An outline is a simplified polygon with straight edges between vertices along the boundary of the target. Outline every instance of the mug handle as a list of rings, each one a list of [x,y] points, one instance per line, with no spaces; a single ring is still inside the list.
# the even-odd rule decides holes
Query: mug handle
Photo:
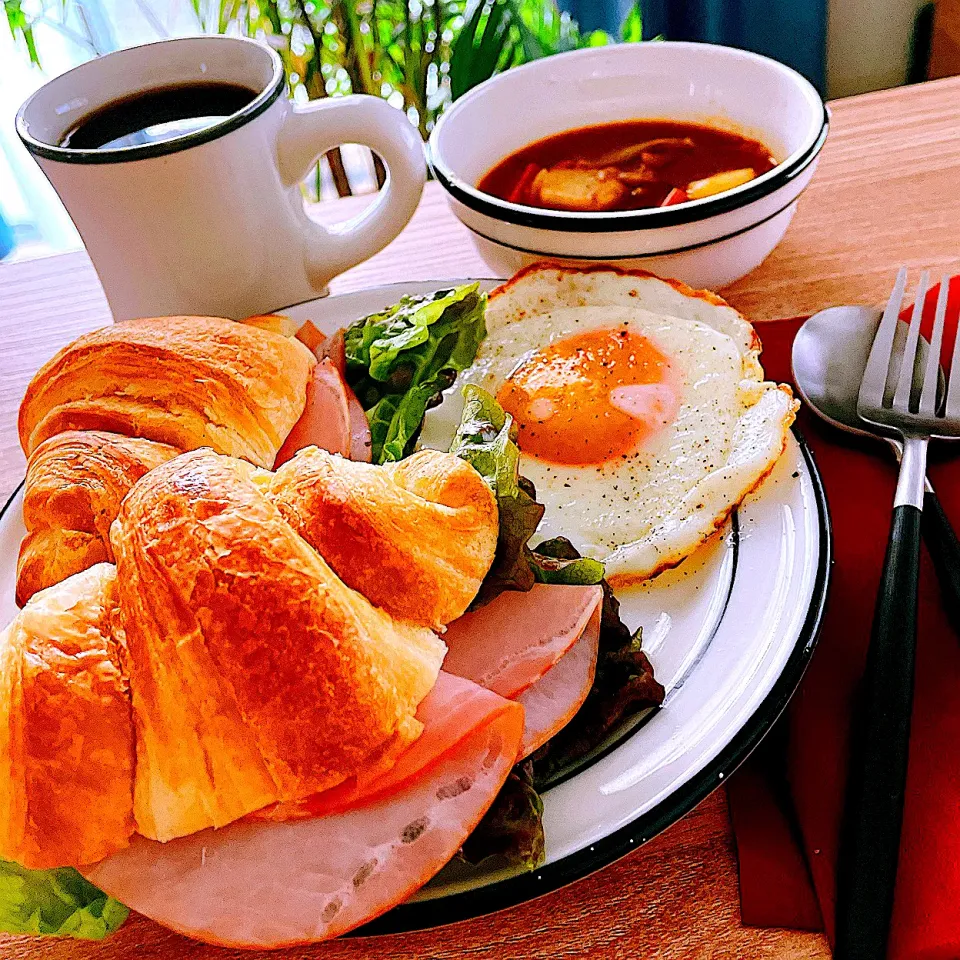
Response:
[[[323,154],[344,143],[360,143],[378,153],[388,171],[386,183],[373,204],[357,216],[343,223],[327,227],[313,223],[305,248],[306,268],[312,284],[321,291],[332,278],[376,253],[395,238],[411,218],[419,203],[426,177],[424,149],[419,133],[403,113],[376,96],[351,95],[312,102],[302,106],[292,104],[280,131],[277,149],[278,170],[285,187],[294,187],[300,183]]]

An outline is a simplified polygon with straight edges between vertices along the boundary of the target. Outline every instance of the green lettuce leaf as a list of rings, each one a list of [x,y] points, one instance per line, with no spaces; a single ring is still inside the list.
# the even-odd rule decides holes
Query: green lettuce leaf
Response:
[[[530,590],[536,581],[531,552],[528,545],[543,515],[544,508],[536,502],[533,486],[524,478],[519,476],[519,450],[516,443],[512,419],[489,393],[474,385],[466,385],[463,390],[465,403],[461,421],[450,451],[470,463],[481,475],[496,495],[499,513],[499,529],[495,558],[470,609],[474,609],[489,602],[505,589]]]
[[[531,557],[536,582],[569,585],[595,585],[604,583],[605,568],[602,562],[589,558],[581,557],[567,538],[560,537],[541,542],[532,552]]]
[[[484,315],[486,299],[476,283],[417,297],[405,297],[386,311],[363,318],[346,329],[345,346],[347,380],[367,414],[371,429],[373,463],[401,460],[412,451],[426,411],[454,381],[456,374],[470,365],[485,334]]]
[[[463,387],[464,409],[450,451],[470,463],[484,479],[498,497],[514,497],[519,492],[519,449],[516,443],[512,416],[508,415],[492,395],[472,383]]]
[[[505,589],[530,590],[535,582],[572,585],[602,585],[603,595],[599,656],[594,684],[582,707],[568,725],[534,755],[534,785],[544,785],[597,748],[621,724],[644,709],[662,703],[664,693],[641,646],[641,634],[632,635],[620,618],[618,602],[605,578],[602,562],[582,557],[570,541],[562,537],[544,541],[531,550],[529,543],[544,513],[531,484],[519,474],[519,452],[511,418],[492,396],[473,384],[464,387],[464,412],[450,451],[470,462],[495,492],[501,517],[495,560],[471,608],[484,605]]]
[[[475,385],[469,384],[463,388],[464,410],[450,451],[470,463],[485,480],[497,496],[500,523],[496,557],[471,608],[475,609],[493,599],[505,589],[528,591],[537,582],[573,585],[599,584],[604,578],[604,565],[597,560],[567,555],[572,545],[563,538],[546,542],[532,551],[528,545],[543,516],[543,507],[537,502],[534,486],[518,473],[520,456],[512,417],[505,412],[493,396]]]
[[[70,867],[47,870],[29,870],[9,861],[0,860],[0,930],[7,933],[56,935],[92,940],[100,940],[117,930],[127,918],[127,908],[95,887]]]
[[[535,582],[572,585],[602,585],[604,599],[601,615],[600,649],[595,681],[584,703],[570,723],[522,764],[515,767],[487,815],[465,844],[461,856],[474,864],[494,854],[517,866],[533,869],[543,861],[542,802],[537,792],[598,748],[625,720],[662,701],[664,693],[642,649],[640,632],[633,636],[619,617],[619,604],[604,577],[603,563],[580,555],[569,540],[561,537],[548,540],[531,549],[529,543],[544,513],[531,484],[519,474],[520,455],[511,418],[492,396],[473,384],[464,387],[464,411],[451,450],[475,467],[497,496],[500,524],[495,560],[471,608],[481,606],[506,589],[530,590]]]

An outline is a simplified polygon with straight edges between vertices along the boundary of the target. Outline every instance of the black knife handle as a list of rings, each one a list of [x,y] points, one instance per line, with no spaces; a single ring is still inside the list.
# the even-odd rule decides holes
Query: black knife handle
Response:
[[[859,709],[855,713],[838,874],[837,919],[835,960],[884,960],[893,905],[907,768],[914,674],[921,511],[913,505],[902,505],[895,508],[876,605]]]
[[[960,542],[934,491],[925,492],[922,528],[924,537],[938,577],[945,611],[950,622],[956,632],[960,635]]]

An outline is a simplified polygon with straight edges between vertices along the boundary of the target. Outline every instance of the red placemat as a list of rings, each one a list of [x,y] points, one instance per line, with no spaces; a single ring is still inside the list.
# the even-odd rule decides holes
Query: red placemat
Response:
[[[824,928],[832,940],[836,890],[835,869],[848,754],[848,732],[866,652],[897,480],[895,461],[882,446],[843,435],[803,409],[797,425],[811,445],[825,485],[834,530],[835,564],[822,635],[809,669],[773,742],[763,747],[729,783],[730,803],[740,862],[742,918],[749,925]],[[906,805],[889,954],[891,960],[956,960],[960,955],[960,640],[947,623],[936,578],[928,557],[922,557],[915,695]],[[790,352],[800,319],[760,325],[764,367],[770,379],[791,383]],[[932,449],[929,474],[955,527],[960,529],[960,459],[949,460],[950,445]],[[960,306],[960,277],[952,281],[944,359],[948,365]],[[929,325],[936,293],[930,292],[923,320]]]

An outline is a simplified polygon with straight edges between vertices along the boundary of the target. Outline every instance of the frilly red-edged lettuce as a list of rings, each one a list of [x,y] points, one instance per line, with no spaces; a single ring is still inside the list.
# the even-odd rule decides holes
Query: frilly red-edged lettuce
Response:
[[[542,821],[543,802],[533,783],[533,767],[531,761],[524,761],[514,767],[493,803],[475,830],[466,840],[460,854],[461,858],[475,865],[493,856],[500,857],[515,866],[532,870],[544,861],[545,839]]]

